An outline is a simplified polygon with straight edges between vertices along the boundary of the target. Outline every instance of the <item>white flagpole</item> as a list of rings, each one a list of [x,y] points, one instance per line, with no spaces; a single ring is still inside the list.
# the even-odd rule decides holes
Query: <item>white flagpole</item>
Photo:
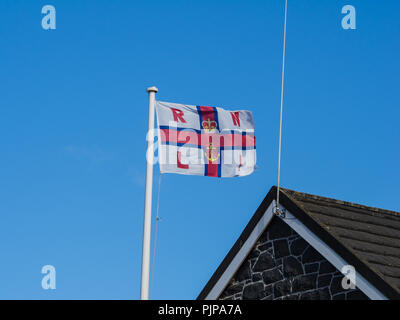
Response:
[[[147,88],[149,96],[149,112],[148,125],[146,163],[146,177],[145,200],[144,220],[143,231],[142,258],[141,290],[141,300],[148,300],[149,296],[149,281],[150,267],[151,223],[152,193],[153,171],[153,167],[154,149],[153,145],[154,141],[154,124],[155,102],[155,94],[159,91],[155,86]]]

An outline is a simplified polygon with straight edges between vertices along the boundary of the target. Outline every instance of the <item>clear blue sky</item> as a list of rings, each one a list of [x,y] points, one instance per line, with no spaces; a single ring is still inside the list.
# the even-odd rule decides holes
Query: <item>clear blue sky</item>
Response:
[[[0,299],[139,299],[140,284],[147,118],[147,86],[159,87],[158,99],[171,102],[208,105],[252,110],[255,120],[259,169],[249,177],[219,179],[195,176],[163,175],[160,198],[160,221],[152,298],[158,299],[194,299],[227,253],[268,191],[276,182],[284,0],[256,1],[33,1],[1,0],[0,8]],[[284,187],[382,208],[400,211],[400,159],[399,99],[400,5],[399,1],[357,0],[345,1],[289,0],[281,182]],[[41,27],[41,7],[49,3],[56,7],[57,30],[44,31]],[[55,265],[57,273],[57,290],[41,289],[41,267],[47,264]],[[356,7],[357,30],[343,30],[341,9],[346,3]],[[154,180],[154,207],[157,199],[158,170],[156,165]]]

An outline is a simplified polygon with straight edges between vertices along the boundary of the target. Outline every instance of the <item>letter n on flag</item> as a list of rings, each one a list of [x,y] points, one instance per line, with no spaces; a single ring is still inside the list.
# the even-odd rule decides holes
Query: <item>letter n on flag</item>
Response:
[[[201,175],[213,177],[229,177],[250,175],[255,169],[256,165],[256,147],[254,131],[254,120],[251,112],[243,110],[237,111],[230,111],[218,107],[186,105],[156,101],[156,110],[158,126],[159,160],[161,173],[175,173],[193,175]]]

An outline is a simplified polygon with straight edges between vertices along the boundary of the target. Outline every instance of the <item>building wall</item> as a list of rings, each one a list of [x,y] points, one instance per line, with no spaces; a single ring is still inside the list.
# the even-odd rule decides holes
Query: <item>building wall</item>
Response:
[[[369,299],[358,289],[343,289],[341,284],[343,275],[292,229],[278,217],[274,217],[270,224],[264,232],[255,246],[236,273],[230,283],[218,299],[239,300],[246,299],[261,300],[274,300],[287,299],[296,300],[300,299],[315,300],[349,300],[353,299],[360,300]]]

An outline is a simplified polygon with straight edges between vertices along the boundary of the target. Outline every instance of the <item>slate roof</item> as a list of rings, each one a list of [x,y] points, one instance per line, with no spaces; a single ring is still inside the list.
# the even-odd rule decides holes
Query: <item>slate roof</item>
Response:
[[[286,189],[281,190],[321,226],[340,242],[361,261],[393,288],[400,295],[400,213],[366,206],[338,200],[308,194]]]
[[[314,195],[295,191],[280,187],[280,203],[291,213],[349,264],[354,266],[356,270],[376,288],[389,299],[400,299],[400,213]],[[276,199],[277,189],[274,185],[268,193],[236,242],[199,295],[198,299],[203,299],[222,275],[267,209],[271,202]]]

